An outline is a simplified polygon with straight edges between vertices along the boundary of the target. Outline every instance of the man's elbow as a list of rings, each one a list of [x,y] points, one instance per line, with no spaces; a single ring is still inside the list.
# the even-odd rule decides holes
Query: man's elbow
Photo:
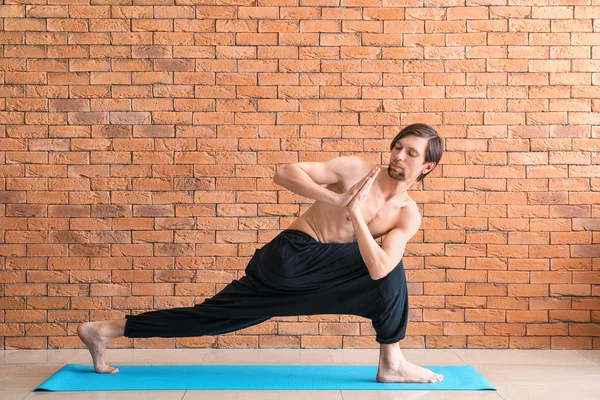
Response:
[[[285,180],[286,171],[288,168],[288,166],[283,166],[279,167],[275,174],[273,178],[273,182],[278,185],[283,186],[283,184]]]
[[[384,278],[390,273],[392,269],[387,267],[383,267],[381,268],[376,269],[372,270],[369,270],[369,273],[372,280],[379,280]]]

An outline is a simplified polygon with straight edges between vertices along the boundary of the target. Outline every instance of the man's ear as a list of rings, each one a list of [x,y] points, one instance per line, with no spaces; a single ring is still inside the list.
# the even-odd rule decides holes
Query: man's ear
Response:
[[[425,168],[422,172],[424,174],[429,172],[435,168],[436,164],[433,162],[428,162]]]

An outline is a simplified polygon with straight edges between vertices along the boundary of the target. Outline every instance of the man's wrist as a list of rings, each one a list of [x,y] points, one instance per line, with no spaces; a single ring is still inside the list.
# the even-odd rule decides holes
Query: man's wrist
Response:
[[[361,213],[356,209],[347,209],[349,215],[353,218],[357,218],[361,216]]]
[[[342,206],[342,200],[341,195],[337,193],[330,190],[330,198],[328,203],[335,206]]]

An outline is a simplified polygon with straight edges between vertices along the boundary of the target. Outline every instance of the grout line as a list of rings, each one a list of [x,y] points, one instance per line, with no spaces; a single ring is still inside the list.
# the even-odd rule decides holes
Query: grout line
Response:
[[[505,400],[506,400],[506,398],[502,396],[498,390],[497,389],[496,393],[500,399]]]
[[[471,364],[467,364],[466,360],[461,357],[459,353],[457,353],[455,349],[453,349],[453,353],[458,357],[460,361],[462,361],[464,365],[469,365]]]
[[[210,349],[206,349],[206,351],[204,351],[204,354],[201,359],[200,359],[198,364],[200,365],[204,364],[204,360],[207,356],[209,353]]]
[[[586,351],[590,351],[599,355],[600,355],[600,351],[594,350],[576,350],[576,354],[577,354],[582,357],[583,357],[587,360],[591,361],[594,365],[600,365],[600,359],[597,361],[596,361],[590,357],[588,357]]]
[[[83,349],[79,352],[77,353],[67,360],[66,364],[68,364],[72,363],[72,361],[81,356],[84,352],[88,351],[87,349],[83,350]]]

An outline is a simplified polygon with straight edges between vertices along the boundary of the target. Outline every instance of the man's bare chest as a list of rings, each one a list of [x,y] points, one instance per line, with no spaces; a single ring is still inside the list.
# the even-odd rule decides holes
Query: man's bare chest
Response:
[[[386,234],[396,226],[398,221],[401,216],[402,208],[407,203],[390,202],[386,202],[375,199],[368,199],[361,207],[361,214],[369,229],[373,237],[377,238]],[[345,228],[354,233],[354,229],[350,220],[347,217],[345,223]]]

